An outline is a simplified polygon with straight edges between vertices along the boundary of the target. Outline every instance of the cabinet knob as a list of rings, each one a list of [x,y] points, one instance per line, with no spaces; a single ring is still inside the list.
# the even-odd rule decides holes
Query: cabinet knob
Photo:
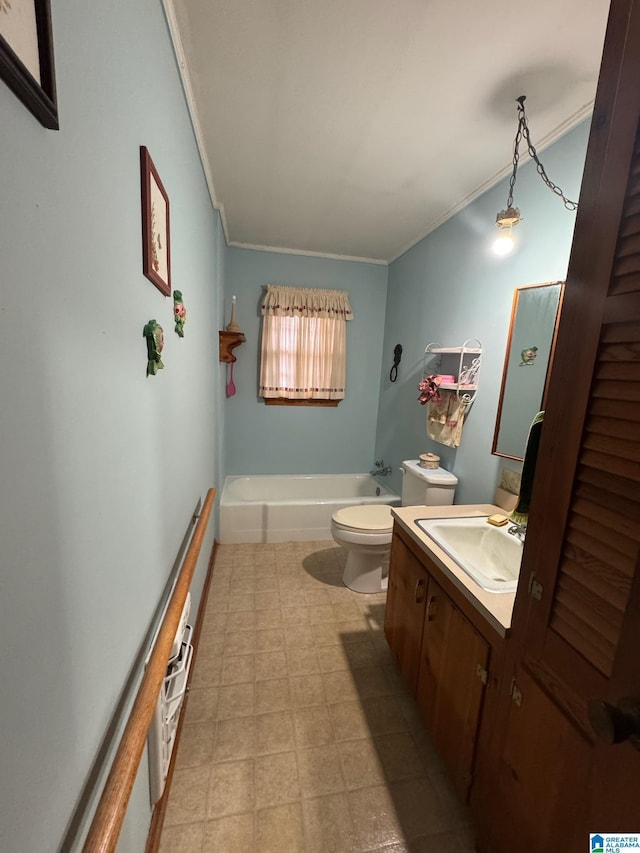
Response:
[[[588,714],[591,725],[597,737],[606,744],[615,744],[630,740],[636,748],[640,749],[640,700],[633,697],[627,697],[619,700],[616,706],[602,700],[595,700],[589,703]]]
[[[436,598],[435,593],[429,596],[426,608],[426,621],[434,621],[436,614]]]
[[[415,604],[421,604],[424,602],[426,594],[426,583],[424,578],[417,579],[415,590]]]

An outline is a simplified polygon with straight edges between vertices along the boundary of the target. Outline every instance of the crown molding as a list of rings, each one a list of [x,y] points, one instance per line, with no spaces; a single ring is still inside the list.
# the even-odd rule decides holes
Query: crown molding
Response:
[[[198,117],[195,98],[188,70],[185,53],[181,38],[173,0],[162,0],[163,7],[179,72],[198,151],[212,205],[219,213],[226,243],[229,244],[228,235],[228,229],[224,206],[218,199],[215,188],[213,177],[204,142],[204,137]]]
[[[284,254],[297,255],[327,259],[371,264],[388,266],[388,262],[384,259],[376,259],[354,256],[288,248],[245,243],[230,240],[227,244],[231,247],[260,251]]]

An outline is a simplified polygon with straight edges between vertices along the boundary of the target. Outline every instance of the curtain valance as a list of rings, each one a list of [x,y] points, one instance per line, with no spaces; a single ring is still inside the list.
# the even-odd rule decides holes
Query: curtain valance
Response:
[[[261,312],[262,316],[275,316],[290,317],[294,316],[309,317],[342,319],[346,321],[353,319],[348,292],[328,289],[312,289],[270,284],[266,286],[266,290],[262,301]]]

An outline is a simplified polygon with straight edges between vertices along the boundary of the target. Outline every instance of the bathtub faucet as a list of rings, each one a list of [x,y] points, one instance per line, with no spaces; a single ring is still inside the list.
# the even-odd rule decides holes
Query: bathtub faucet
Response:
[[[389,466],[385,466],[383,460],[375,461],[375,469],[371,472],[373,475],[386,476],[392,473],[392,468]]]

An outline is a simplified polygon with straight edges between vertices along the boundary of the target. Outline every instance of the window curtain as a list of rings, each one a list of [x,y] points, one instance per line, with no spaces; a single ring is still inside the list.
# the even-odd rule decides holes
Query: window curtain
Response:
[[[346,349],[346,321],[353,319],[347,291],[294,288],[277,285],[267,285],[261,308],[263,320],[260,383],[260,396],[271,398],[337,400],[345,397]]]

